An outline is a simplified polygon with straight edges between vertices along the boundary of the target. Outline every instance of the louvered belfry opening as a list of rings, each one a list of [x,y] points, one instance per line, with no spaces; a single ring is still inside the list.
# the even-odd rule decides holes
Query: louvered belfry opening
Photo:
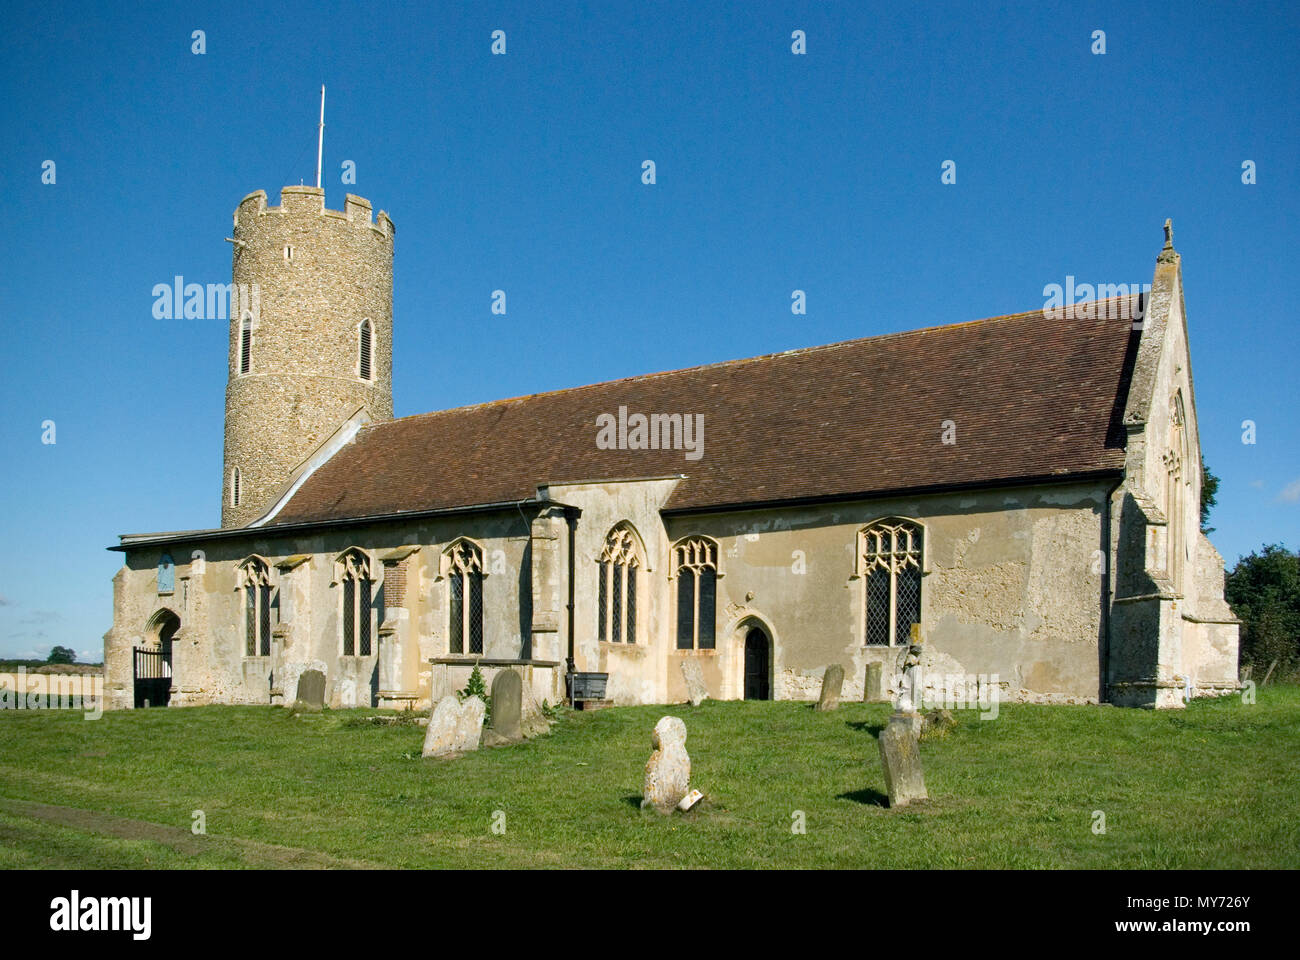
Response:
[[[367,320],[360,325],[359,336],[359,373],[362,380],[372,380],[371,366],[372,362],[372,344],[373,332],[371,323]]]
[[[239,371],[241,375],[249,373],[251,369],[251,340],[252,336],[251,329],[252,323],[250,318],[244,317],[241,324]]]
[[[864,583],[864,643],[873,646],[905,645],[909,642],[912,625],[921,622],[923,531],[919,524],[910,521],[893,519],[878,521],[859,531],[859,564]]]

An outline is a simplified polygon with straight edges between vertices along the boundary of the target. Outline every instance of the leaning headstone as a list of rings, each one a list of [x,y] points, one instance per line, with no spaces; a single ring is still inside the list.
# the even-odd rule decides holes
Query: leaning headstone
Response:
[[[687,697],[692,706],[699,706],[709,696],[699,661],[693,658],[681,661],[681,669],[686,685]]]
[[[303,704],[309,708],[323,708],[326,683],[326,678],[323,672],[313,669],[303,671],[298,680],[296,698],[296,702]]]
[[[909,724],[890,721],[879,735],[879,746],[886,788],[891,808],[902,807],[914,801],[927,799],[919,753],[918,739]]]
[[[461,704],[455,730],[453,749],[457,754],[479,750],[486,710],[486,704],[477,696],[471,696]]]
[[[445,757],[454,752],[457,725],[460,715],[460,704],[454,695],[448,695],[441,699],[434,708],[426,728],[426,734],[422,753],[422,757]]]
[[[815,709],[824,712],[836,710],[838,706],[844,675],[844,668],[839,664],[832,664],[826,668],[821,689],[820,697]]]
[[[866,664],[866,678],[864,694],[864,699],[868,702],[876,703],[888,700],[885,688],[884,677],[884,664],[878,661]]]
[[[651,807],[661,814],[670,814],[689,792],[690,760],[684,745],[687,733],[685,723],[677,717],[665,716],[655,726],[652,737],[654,750],[645,768],[642,808]]]

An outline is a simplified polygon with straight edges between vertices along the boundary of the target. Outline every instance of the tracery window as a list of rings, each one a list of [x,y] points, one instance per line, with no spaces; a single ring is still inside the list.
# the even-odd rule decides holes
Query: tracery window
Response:
[[[863,582],[865,619],[864,636],[866,645],[898,645],[908,643],[912,624],[920,623],[923,549],[923,528],[915,522],[893,518],[872,523],[858,533],[858,574]]]
[[[635,643],[637,636],[637,614],[638,578],[643,565],[636,536],[627,524],[618,524],[610,531],[606,538],[603,550],[597,563],[598,571],[597,605],[598,639],[602,641]]]
[[[364,551],[354,548],[341,555],[337,561],[337,579],[342,588],[341,613],[342,650],[344,656],[370,656],[372,652],[372,598],[374,587],[369,556]]]
[[[716,588],[718,573],[718,548],[715,541],[704,537],[692,537],[679,542],[673,549],[673,568],[677,583],[677,649],[714,649],[716,644]]]
[[[261,558],[251,557],[240,564],[238,578],[239,587],[243,595],[245,634],[245,656],[270,656],[271,634],[271,599],[272,587],[269,566]]]
[[[446,553],[446,577],[448,584],[449,635],[449,652],[453,654],[483,654],[483,588],[484,570],[482,549],[471,540],[461,539],[454,543]]]

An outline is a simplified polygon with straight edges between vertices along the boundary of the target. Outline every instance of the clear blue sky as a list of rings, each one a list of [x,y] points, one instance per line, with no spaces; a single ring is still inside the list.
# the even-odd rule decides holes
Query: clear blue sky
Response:
[[[355,191],[391,213],[397,226],[394,388],[398,416],[628,375],[1036,308],[1053,281],[1150,283],[1165,217],[1173,217],[1184,270],[1201,436],[1208,463],[1222,478],[1213,537],[1229,562],[1269,541],[1300,545],[1300,443],[1295,259],[1300,255],[1298,4],[1200,4],[756,2],[284,3],[5,5],[0,76],[5,132],[0,158],[7,227],[0,236],[4,314],[0,587],[0,655],[42,655],[57,642],[98,660],[111,615],[111,579],[122,558],[103,549],[123,533],[218,525],[227,324],[152,318],[152,286],[180,274],[191,282],[229,282],[231,211],[246,193],[314,179],[318,86],[328,85],[325,180],[330,208]],[[807,291],[808,315],[791,316],[791,290]],[[507,290],[508,315],[490,313],[491,290]],[[490,55],[492,30],[507,31],[507,55]],[[807,32],[807,55],[791,54],[792,30]],[[940,184],[942,161],[956,161],[957,184]],[[640,183],[643,160],[656,161],[657,185]],[[342,161],[356,162],[357,185],[341,185]],[[1257,444],[1242,445],[1242,420],[1257,422]],[[1255,161],[1258,183],[1241,184],[1242,161]],[[41,444],[43,420],[56,421],[56,444]],[[1106,31],[1106,55],[1089,52],[1096,29]],[[56,184],[41,184],[43,161],[56,161]],[[206,31],[206,54],[190,52],[195,29]]]

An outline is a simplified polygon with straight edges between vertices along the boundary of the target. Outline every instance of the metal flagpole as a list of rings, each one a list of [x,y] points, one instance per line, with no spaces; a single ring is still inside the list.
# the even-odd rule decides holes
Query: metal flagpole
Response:
[[[322,84],[321,93],[320,120],[319,124],[318,141],[318,156],[316,182],[316,187],[321,188],[323,149],[324,113],[325,101],[325,88]]]

